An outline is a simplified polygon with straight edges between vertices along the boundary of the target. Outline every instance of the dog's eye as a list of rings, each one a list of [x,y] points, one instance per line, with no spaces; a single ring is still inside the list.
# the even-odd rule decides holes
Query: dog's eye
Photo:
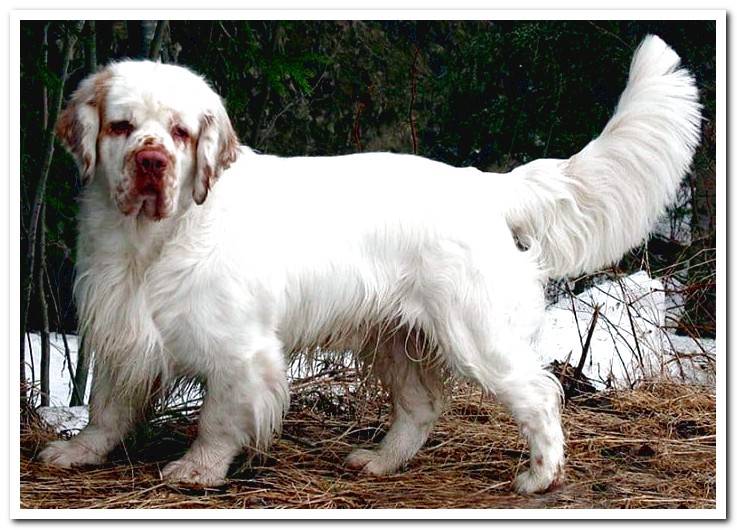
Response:
[[[119,135],[129,135],[133,130],[133,126],[131,122],[125,120],[110,122],[110,130],[112,134]]]
[[[180,126],[174,126],[172,130],[172,136],[177,139],[183,140],[187,140],[190,136],[189,133],[184,127]]]

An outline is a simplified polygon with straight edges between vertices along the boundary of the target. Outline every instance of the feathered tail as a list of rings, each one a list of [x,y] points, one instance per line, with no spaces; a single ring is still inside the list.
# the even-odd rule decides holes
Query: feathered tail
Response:
[[[700,135],[701,109],[694,79],[688,71],[679,67],[680,57],[659,38],[651,35],[645,38],[635,53],[631,64],[628,83],[620,98],[616,111],[605,127],[601,135],[568,160],[538,160],[515,169],[507,177],[512,199],[506,215],[509,226],[521,241],[540,253],[541,262],[550,277],[562,277],[589,272],[613,263],[648,235],[655,221],[672,199],[691,163]]]

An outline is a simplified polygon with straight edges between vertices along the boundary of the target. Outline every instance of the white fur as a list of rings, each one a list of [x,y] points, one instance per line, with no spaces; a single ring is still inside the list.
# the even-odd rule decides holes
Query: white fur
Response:
[[[581,274],[612,264],[627,251],[641,242],[673,198],[690,164],[699,140],[701,116],[697,89],[693,78],[687,70],[679,68],[680,60],[677,54],[656,36],[647,36],[640,45],[632,62],[627,86],[621,96],[615,113],[600,136],[588,144],[581,152],[567,160],[539,160],[518,168],[511,172],[509,181],[518,200],[512,202],[507,217],[512,227],[522,239],[541,246],[542,260],[550,277]]]
[[[531,346],[544,310],[543,286],[548,274],[573,274],[605,264],[645,237],[688,167],[696,141],[699,112],[692,78],[676,68],[678,56],[656,37],[648,37],[635,56],[629,82],[616,113],[600,137],[568,161],[536,161],[507,175],[493,175],[406,155],[366,154],[327,158],[282,158],[260,155],[242,146],[236,164],[224,170],[232,158],[215,156],[226,151],[229,125],[220,101],[198,77],[181,68],[143,63],[123,63],[108,67],[103,107],[117,113],[132,112],[157,135],[157,142],[176,155],[171,182],[172,210],[156,221],[134,195],[128,198],[141,209],[124,214],[113,192],[119,182],[136,182],[120,161],[140,146],[133,140],[102,143],[93,177],[84,191],[81,204],[76,295],[86,344],[96,352],[96,369],[90,424],[76,439],[52,443],[40,457],[61,466],[100,462],[131,427],[155,387],[182,375],[203,377],[208,388],[197,438],[187,455],[163,469],[166,479],[208,485],[222,483],[232,458],[244,447],[265,451],[288,406],[285,357],[317,347],[352,349],[367,362],[392,393],[396,419],[377,450],[359,449],[350,454],[346,465],[374,474],[393,473],[420,449],[442,409],[445,373],[473,380],[507,406],[530,445],[530,469],[516,477],[515,486],[521,492],[543,491],[563,478],[564,438],[560,423],[561,390],[557,379],[542,369]],[[166,118],[173,110],[190,124],[194,136],[209,146],[180,152],[167,136]],[[201,180],[203,156],[213,165],[214,180]],[[73,153],[84,161],[84,143],[66,139]],[[515,234],[534,248],[524,253],[515,246]],[[166,89],[174,75],[181,98]],[[199,116],[219,116],[212,130]],[[86,100],[78,93],[71,110]],[[84,111],[69,116],[84,120]],[[221,171],[220,181],[206,193]]]

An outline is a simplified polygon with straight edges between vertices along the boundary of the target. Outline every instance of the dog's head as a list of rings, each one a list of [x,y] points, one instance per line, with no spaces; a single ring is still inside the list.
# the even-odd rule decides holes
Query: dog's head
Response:
[[[103,179],[115,204],[124,216],[142,215],[153,220],[167,218],[189,200],[202,205],[219,174],[237,159],[239,143],[220,98],[201,77],[182,67],[145,61],[128,61],[113,64],[84,80],[72,96],[68,105],[59,118],[56,129],[58,136],[76,159],[84,184],[96,179]],[[184,189],[192,199],[181,196]]]

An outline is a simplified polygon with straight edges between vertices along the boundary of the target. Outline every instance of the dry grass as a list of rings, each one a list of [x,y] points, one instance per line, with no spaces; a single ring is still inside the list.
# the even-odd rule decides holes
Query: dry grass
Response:
[[[193,416],[151,422],[128,441],[104,467],[65,471],[45,467],[32,459],[46,441],[56,436],[34,424],[23,429],[21,455],[21,503],[24,508],[538,508],[715,508],[716,425],[715,396],[710,390],[698,387],[663,383],[643,386],[639,389],[583,396],[568,402],[563,419],[568,436],[567,484],[555,491],[537,496],[519,496],[510,491],[510,483],[518,468],[525,465],[526,451],[514,423],[498,405],[469,387],[461,386],[425,446],[402,473],[380,478],[359,475],[344,469],[341,463],[352,447],[381,439],[390,411],[380,401],[331,393],[322,380],[297,387],[281,439],[276,442],[268,458],[250,468],[241,463],[231,469],[230,480],[224,488],[202,491],[187,490],[160,482],[159,472],[165,463],[183,453],[196,430]]]

